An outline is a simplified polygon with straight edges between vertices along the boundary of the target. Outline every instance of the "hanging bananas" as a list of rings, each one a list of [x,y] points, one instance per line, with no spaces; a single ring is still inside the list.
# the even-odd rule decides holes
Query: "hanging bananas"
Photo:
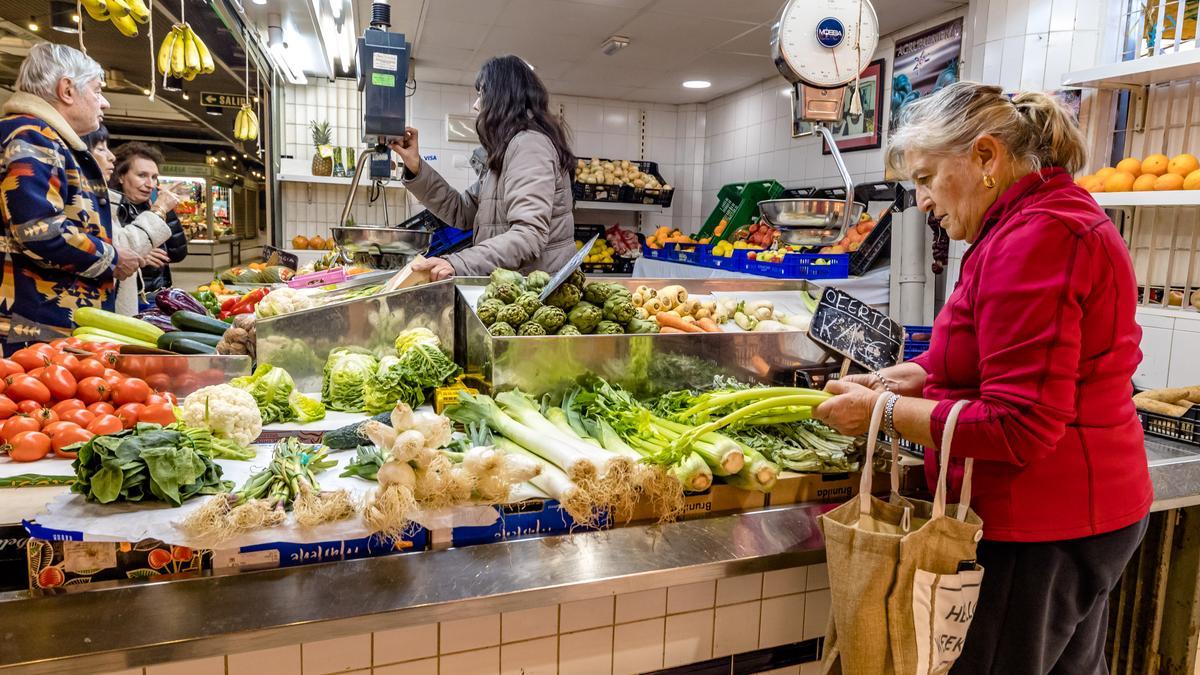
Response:
[[[174,25],[162,42],[157,53],[158,71],[162,75],[182,78],[191,82],[198,74],[208,74],[214,72],[215,66],[212,56],[204,42],[195,34],[188,23]]]
[[[92,18],[98,21],[111,21],[116,28],[124,35],[128,37],[136,37],[138,33],[137,23],[146,24],[150,19],[150,12],[144,0],[80,0],[83,7]]]
[[[234,135],[236,140],[245,141],[253,141],[258,138],[259,130],[259,118],[253,108],[248,104],[244,104],[235,117]]]

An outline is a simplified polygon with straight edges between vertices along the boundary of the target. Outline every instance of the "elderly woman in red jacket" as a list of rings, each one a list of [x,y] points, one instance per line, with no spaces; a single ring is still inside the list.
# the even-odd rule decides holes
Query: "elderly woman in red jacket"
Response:
[[[843,432],[864,433],[875,400],[886,396],[884,428],[927,448],[927,467],[936,465],[936,449],[952,405],[967,400],[956,428],[954,454],[975,459],[972,505],[985,523],[977,560],[986,569],[976,614],[954,673],[1103,673],[1108,597],[1144,533],[1152,495],[1141,428],[1131,398],[1131,378],[1140,359],[1140,327],[1135,323],[1136,283],[1129,254],[1118,231],[1088,193],[1075,185],[1070,175],[1085,164],[1084,140],[1070,115],[1053,97],[1028,92],[1010,98],[996,87],[961,81],[908,106],[888,149],[888,163],[915,183],[919,208],[932,213],[952,239],[969,242],[958,283],[937,318],[929,351],[918,360],[829,384],[834,396],[817,409],[816,416]]]

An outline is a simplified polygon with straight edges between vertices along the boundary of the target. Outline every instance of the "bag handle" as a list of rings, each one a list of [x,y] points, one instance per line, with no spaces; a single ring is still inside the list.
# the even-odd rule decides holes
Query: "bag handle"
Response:
[[[958,401],[953,406],[948,416],[942,435],[941,450],[939,454],[939,471],[933,506],[933,518],[945,516],[947,489],[947,478],[953,437],[960,412],[966,405],[968,401]],[[971,496],[971,483],[974,459],[966,458],[965,463],[964,477],[960,493],[960,499],[956,515],[958,520],[963,521],[969,508]]]
[[[870,497],[873,484],[873,461],[875,448],[887,401],[889,397],[885,396],[879,396],[873,408],[868,430],[866,450],[861,472],[859,494],[860,513],[864,515],[870,514]],[[891,438],[892,461],[890,475],[891,489],[893,493],[898,493],[900,484],[899,465],[899,448],[898,439]]]

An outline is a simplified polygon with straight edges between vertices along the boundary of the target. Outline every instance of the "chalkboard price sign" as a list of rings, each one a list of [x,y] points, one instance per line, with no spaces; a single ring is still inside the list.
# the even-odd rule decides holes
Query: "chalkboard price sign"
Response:
[[[823,292],[809,328],[809,337],[822,346],[871,370],[885,368],[896,364],[900,356],[904,337],[903,328],[884,314],[842,291],[827,287]]]
[[[270,245],[263,245],[263,257],[271,264],[278,264],[296,271],[298,269],[299,261],[296,254],[280,249]],[[272,256],[277,256],[277,261],[272,262]]]

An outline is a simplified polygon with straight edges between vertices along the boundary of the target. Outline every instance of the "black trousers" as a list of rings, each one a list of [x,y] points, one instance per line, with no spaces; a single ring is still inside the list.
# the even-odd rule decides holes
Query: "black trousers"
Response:
[[[979,601],[962,653],[951,671],[952,675],[1104,675],[1108,673],[1104,652],[1108,622],[1108,598],[1146,532],[1148,518],[1120,530],[1085,538],[1055,542],[1023,543],[981,541],[976,556],[985,570]]]

